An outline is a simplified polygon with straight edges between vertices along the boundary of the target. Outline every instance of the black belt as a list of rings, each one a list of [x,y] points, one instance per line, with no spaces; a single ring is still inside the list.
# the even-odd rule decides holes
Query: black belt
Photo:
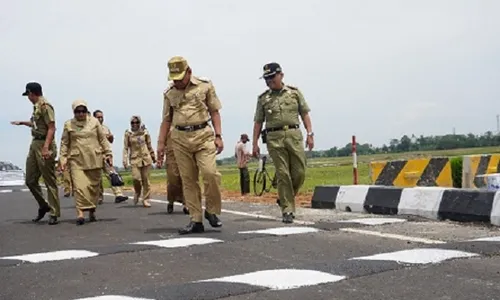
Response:
[[[184,126],[175,126],[176,129],[182,131],[194,131],[202,129],[208,126],[208,122],[204,122],[206,123],[196,125]]]
[[[266,128],[265,131],[268,132],[280,131],[284,130],[293,129],[298,129],[300,126],[297,124],[293,125],[288,125],[277,127]]]
[[[46,138],[46,136],[33,136],[33,140],[45,140]]]

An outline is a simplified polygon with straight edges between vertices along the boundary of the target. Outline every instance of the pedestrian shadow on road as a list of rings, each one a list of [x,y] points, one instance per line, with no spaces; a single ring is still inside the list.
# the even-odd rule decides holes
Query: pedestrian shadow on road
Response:
[[[37,226],[35,225],[47,225],[48,221],[49,220],[38,221],[40,222],[35,223],[30,220],[23,220],[16,219],[12,220],[5,220],[11,222],[14,224],[31,225]],[[119,220],[116,218],[101,218],[97,217],[97,222],[94,223],[102,223],[113,222]],[[59,219],[59,223],[66,224],[72,224],[74,225],[76,221],[76,217],[75,219]],[[88,222],[88,218],[86,218],[87,224]]]
[[[145,234],[170,234],[174,233],[177,234],[179,229],[181,226],[177,227],[173,227],[153,228],[149,228],[144,231]],[[207,228],[205,225],[205,229],[204,233],[199,233],[201,234],[214,233],[221,233],[221,231],[210,228]]]

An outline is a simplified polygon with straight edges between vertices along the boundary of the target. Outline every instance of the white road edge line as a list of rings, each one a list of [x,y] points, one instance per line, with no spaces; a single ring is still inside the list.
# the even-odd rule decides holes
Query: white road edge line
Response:
[[[251,217],[261,219],[273,220],[277,221],[281,221],[281,218],[271,216],[267,215],[256,214],[238,211],[224,209],[220,210],[225,213],[236,215]],[[308,221],[294,220],[294,224],[305,225],[313,225],[316,223]],[[168,201],[164,200],[156,199],[149,199],[149,201],[153,203],[157,203],[168,204]],[[109,196],[114,196],[113,194],[109,193],[104,193],[104,195]],[[178,206],[182,206],[182,204],[175,202],[174,204]],[[204,205],[202,209],[205,209]]]
[[[421,243],[428,244],[446,244],[446,242],[437,240],[426,239],[424,238],[414,237],[402,235],[397,234],[383,233],[376,231],[364,230],[352,228],[341,228],[340,231],[369,235],[387,238],[401,240]]]

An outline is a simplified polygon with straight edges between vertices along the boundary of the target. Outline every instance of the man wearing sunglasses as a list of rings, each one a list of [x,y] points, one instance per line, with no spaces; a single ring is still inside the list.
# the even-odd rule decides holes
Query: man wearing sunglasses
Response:
[[[30,121],[15,121],[10,123],[14,125],[23,125],[31,128],[32,141],[30,145],[28,156],[26,162],[26,184],[29,189],[38,203],[38,215],[31,221],[36,222],[41,220],[47,212],[50,212],[50,218],[48,224],[53,225],[58,224],[58,219],[60,216],[60,203],[58,191],[56,170],[55,166],[57,153],[57,148],[54,137],[55,131],[55,115],[53,106],[49,103],[43,95],[42,86],[36,82],[31,82],[26,85],[25,91],[21,96],[27,96],[30,101],[33,105],[33,111]],[[47,189],[48,201],[45,200],[43,194],[39,181],[42,176]]]
[[[259,136],[263,133],[263,142],[267,143],[267,147],[276,169],[277,186],[279,199],[278,203],[282,209],[283,223],[293,223],[295,208],[295,197],[305,181],[306,160],[303,142],[303,137],[299,123],[299,116],[302,120],[307,133],[306,144],[309,150],[313,149],[314,143],[311,120],[309,115],[310,109],[304,97],[298,88],[283,83],[284,74],[279,63],[273,62],[263,66],[264,75],[260,78],[264,78],[268,89],[258,96],[254,118],[253,139],[253,155],[258,158],[260,150],[258,144]],[[266,128],[262,131],[262,125],[265,121]]]
[[[101,125],[104,133],[109,143],[112,144],[114,140],[114,137],[110,130],[107,126],[103,124],[104,120],[104,116],[102,110],[96,110],[93,112],[93,116],[97,119]],[[128,197],[123,195],[123,193],[120,187],[111,186],[111,189],[115,197],[115,203],[120,203],[124,201],[128,200]],[[112,171],[108,165],[104,164],[103,171],[107,179],[111,182],[110,174]],[[98,204],[103,204],[103,186],[101,180],[100,187],[100,191]]]
[[[166,138],[172,125],[173,127],[170,137],[172,139],[175,156],[179,169],[182,181],[185,199],[190,216],[190,222],[186,227],[179,230],[180,234],[204,232],[203,217],[199,184],[199,175],[201,171],[205,185],[206,205],[204,216],[209,222],[212,227],[221,227],[222,223],[217,216],[221,211],[221,174],[217,171],[216,160],[216,155],[222,152],[224,146],[221,133],[221,117],[219,111],[222,106],[211,81],[192,75],[192,71],[186,59],[176,55],[168,61],[169,74],[169,80],[173,80],[173,84],[164,93],[163,120],[161,124],[157,150],[158,166],[162,166],[165,153]]]

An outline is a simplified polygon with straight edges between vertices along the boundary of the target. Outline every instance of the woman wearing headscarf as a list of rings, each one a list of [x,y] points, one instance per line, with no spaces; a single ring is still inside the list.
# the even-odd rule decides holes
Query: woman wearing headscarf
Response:
[[[126,130],[124,137],[123,160],[123,164],[124,168],[128,168],[129,164],[132,169],[133,184],[135,193],[134,198],[134,203],[137,204],[142,190],[143,194],[143,206],[148,207],[152,206],[149,202],[150,196],[150,186],[149,175],[152,164],[156,162],[155,153],[152,147],[150,134],[142,122],[140,116],[132,116],[130,122],[131,126],[130,129]]]
[[[83,100],[77,100],[73,102],[72,107],[75,117],[65,122],[61,139],[60,154],[60,167],[62,171],[69,168],[72,180],[74,196],[77,212],[77,225],[85,224],[84,211],[89,211],[89,221],[92,222],[96,221],[95,212],[99,195],[103,164],[105,160],[109,165],[113,166],[112,151],[98,120],[93,117],[88,115],[88,108],[87,103]]]

